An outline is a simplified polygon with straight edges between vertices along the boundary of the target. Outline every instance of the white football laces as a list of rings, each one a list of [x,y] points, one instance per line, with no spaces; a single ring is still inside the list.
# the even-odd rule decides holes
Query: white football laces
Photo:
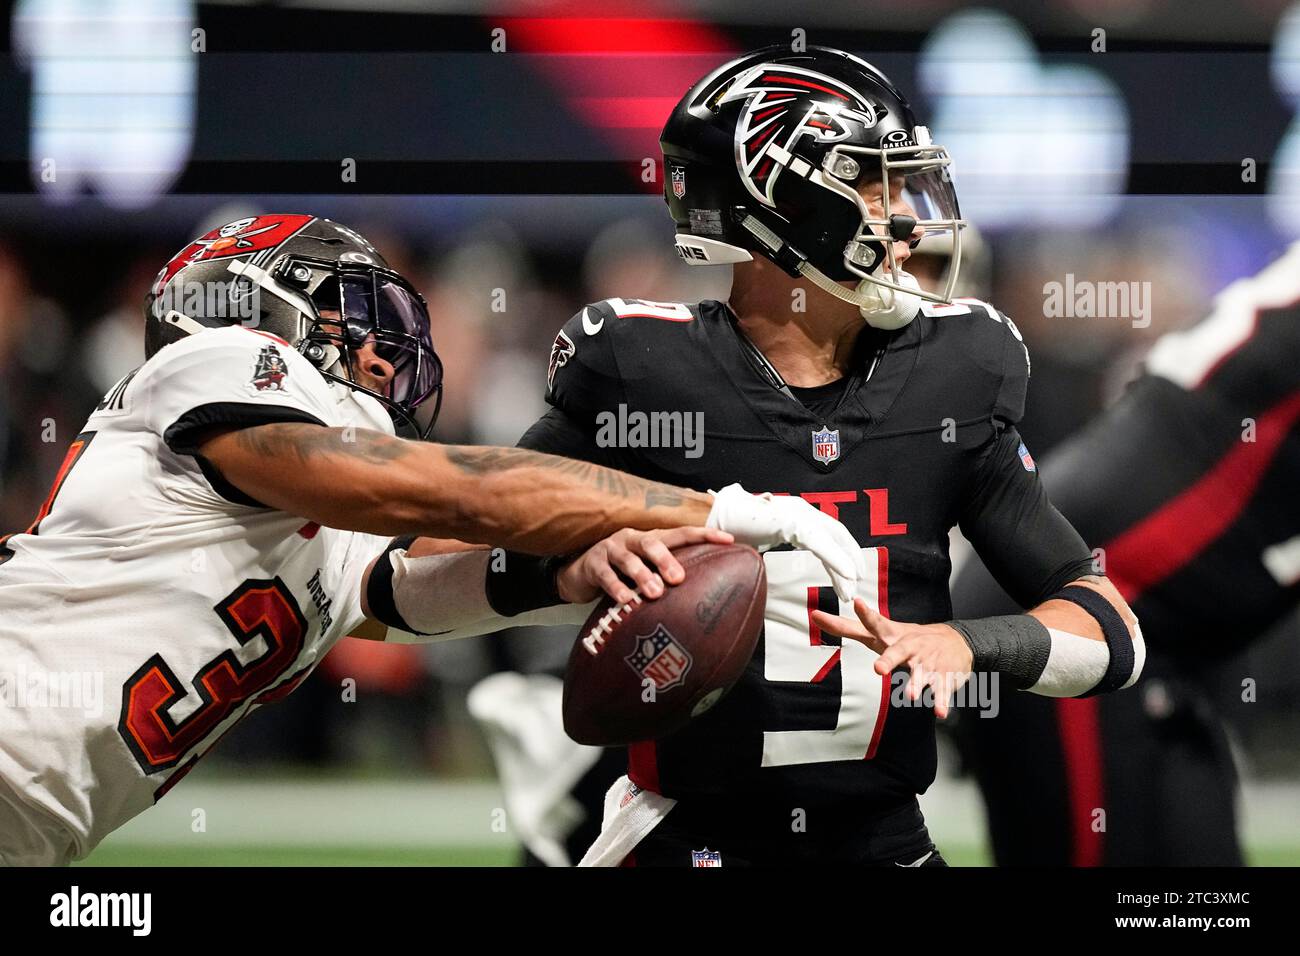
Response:
[[[621,623],[623,614],[630,613],[634,604],[640,604],[643,600],[638,591],[633,590],[633,600],[621,604],[613,605],[606,611],[583,639],[583,647],[593,656],[597,656],[605,643],[605,639],[612,629],[614,624]]]

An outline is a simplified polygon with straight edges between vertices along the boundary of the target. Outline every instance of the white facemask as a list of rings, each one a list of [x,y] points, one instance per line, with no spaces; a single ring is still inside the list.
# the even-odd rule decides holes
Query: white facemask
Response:
[[[920,295],[909,292],[902,292],[883,287],[864,278],[855,289],[858,294],[867,297],[870,301],[859,306],[862,316],[869,325],[882,330],[893,330],[903,327],[913,320],[919,311],[923,300]],[[919,283],[915,277],[901,269],[889,274],[896,284],[919,291]]]

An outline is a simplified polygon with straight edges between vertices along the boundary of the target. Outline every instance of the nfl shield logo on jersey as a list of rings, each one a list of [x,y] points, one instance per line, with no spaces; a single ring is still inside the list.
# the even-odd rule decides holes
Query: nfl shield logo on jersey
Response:
[[[819,463],[828,464],[840,458],[840,435],[839,430],[831,430],[824,427],[819,431],[814,431],[812,435],[814,458]]]
[[[1036,470],[1036,464],[1024,442],[1019,445],[1018,453],[1025,470],[1031,472]]]
[[[711,851],[707,847],[701,850],[692,850],[692,867],[722,867],[721,855],[720,851]]]
[[[673,167],[670,174],[673,193],[675,197],[679,199],[683,198],[686,190],[686,172],[684,167]]]
[[[657,691],[663,691],[681,684],[692,663],[692,657],[660,623],[651,634],[637,637],[635,651],[624,659],[642,678],[651,678]]]

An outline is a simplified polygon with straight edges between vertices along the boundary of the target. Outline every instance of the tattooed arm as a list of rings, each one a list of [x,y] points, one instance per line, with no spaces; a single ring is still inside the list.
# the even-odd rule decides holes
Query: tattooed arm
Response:
[[[444,445],[406,441],[374,431],[292,423],[275,423],[222,432],[203,439],[198,450],[229,482],[257,501],[330,527],[388,535],[412,534],[499,546],[531,554],[563,554],[580,549],[623,528],[644,529],[705,524],[713,501],[709,495],[639,478],[593,464],[520,449]]]

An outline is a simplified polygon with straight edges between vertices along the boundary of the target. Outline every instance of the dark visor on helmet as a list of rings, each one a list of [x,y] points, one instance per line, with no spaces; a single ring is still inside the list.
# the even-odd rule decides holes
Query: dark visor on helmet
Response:
[[[329,271],[308,295],[317,311],[316,322],[307,339],[314,341],[329,341],[339,347],[349,386],[377,398],[392,412],[397,424],[415,432],[421,439],[428,436],[440,407],[443,370],[431,340],[430,320],[424,300],[398,273],[368,265],[304,260],[296,260],[296,265]],[[391,367],[393,372],[382,392],[360,385],[356,372],[367,348]]]

